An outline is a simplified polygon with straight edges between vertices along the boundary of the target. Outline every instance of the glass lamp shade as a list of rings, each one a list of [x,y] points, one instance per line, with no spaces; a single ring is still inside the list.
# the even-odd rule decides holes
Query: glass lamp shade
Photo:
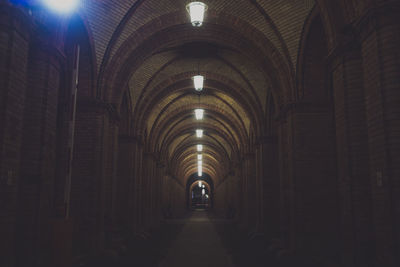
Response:
[[[195,90],[200,92],[201,91],[203,90],[204,80],[204,76],[200,75],[197,75],[193,77],[194,84]]]
[[[77,8],[78,4],[79,4],[79,0],[41,0],[43,3],[45,5],[50,9],[58,13],[70,13]]]
[[[195,116],[197,120],[202,120],[204,115],[204,110],[202,109],[195,109]]]
[[[190,15],[192,25],[195,27],[200,27],[202,24],[204,20],[204,16],[205,12],[207,9],[207,5],[201,2],[190,2],[186,7]]]
[[[203,145],[199,144],[197,146],[197,151],[200,152],[203,150]]]
[[[203,136],[203,130],[201,129],[197,129],[196,131],[196,135],[199,139],[200,138]]]

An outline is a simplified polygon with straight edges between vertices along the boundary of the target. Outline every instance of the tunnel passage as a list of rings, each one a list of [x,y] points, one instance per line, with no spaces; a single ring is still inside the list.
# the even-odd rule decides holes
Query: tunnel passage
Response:
[[[301,0],[210,0],[203,3],[178,0],[56,0],[50,1],[0,0],[0,266],[14,267],[37,266],[89,266],[92,259],[104,256],[121,259],[129,248],[134,256],[143,255],[166,224],[184,218],[196,207],[206,208],[210,215],[237,227],[227,236],[244,238],[227,243],[237,244],[243,242],[253,253],[267,251],[278,264],[290,266],[302,263],[308,266],[400,266],[400,203],[399,80],[399,0]],[[66,4],[77,3],[67,14]],[[178,230],[172,226],[171,235]]]
[[[191,176],[187,182],[186,189],[187,203],[187,207],[190,211],[190,209],[202,208],[211,209],[213,208],[213,196],[214,186],[213,181],[208,174],[204,173],[200,177],[197,172]],[[203,191],[204,188],[204,193]]]

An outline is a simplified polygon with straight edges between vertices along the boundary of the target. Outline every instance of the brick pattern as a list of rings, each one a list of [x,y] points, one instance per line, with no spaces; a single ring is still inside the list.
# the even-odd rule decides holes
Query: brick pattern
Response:
[[[398,50],[399,38],[392,33],[399,32],[399,24],[396,19],[398,15],[398,6],[388,6],[369,14],[361,23],[363,27],[361,32],[362,40],[362,53],[363,63],[367,125],[368,131],[369,155],[370,163],[369,167],[372,189],[372,194],[374,222],[377,246],[377,264],[390,266],[399,262],[399,240],[398,229],[399,215],[398,211],[399,203],[398,191],[399,163],[399,150],[397,130],[399,126],[397,116],[399,108],[399,75],[399,63]]]
[[[211,194],[215,210],[222,216],[231,216],[232,205],[238,225],[249,232],[264,231],[268,237],[276,237],[283,241],[278,254],[309,263],[316,261],[321,265],[372,266],[397,266],[399,261],[399,149],[398,145],[399,73],[398,50],[399,44],[398,1],[353,1],[351,14],[360,18],[350,18],[352,30],[333,34],[334,27],[322,28],[322,20],[308,24],[304,32],[305,45],[301,47],[300,101],[295,102],[290,88],[292,72],[285,61],[286,49],[274,50],[261,28],[255,29],[259,16],[246,21],[238,18],[237,10],[229,10],[208,14],[210,23],[197,32],[196,38],[220,44],[232,42],[232,47],[243,54],[239,57],[224,54],[225,65],[231,64],[244,75],[232,77],[232,69],[207,70],[209,95],[202,106],[210,109],[205,152],[208,162],[204,169],[215,184],[215,191]],[[122,237],[149,232],[159,227],[161,217],[182,216],[186,210],[190,177],[196,170],[194,145],[197,141],[190,132],[196,122],[181,115],[191,108],[194,100],[184,93],[191,88],[191,72],[184,72],[173,64],[152,83],[145,94],[135,96],[139,101],[136,111],[129,111],[126,89],[131,76],[155,51],[180,45],[193,39],[192,29],[177,10],[166,25],[167,18],[151,9],[153,1],[145,1],[134,14],[149,12],[157,18],[155,23],[143,22],[126,40],[110,60],[102,97],[114,103],[108,103],[94,97],[94,76],[88,54],[90,41],[85,37],[81,40],[85,45],[76,125],[71,198],[71,220],[66,220],[61,209],[64,190],[66,136],[62,134],[68,115],[68,86],[70,53],[64,55],[56,50],[64,44],[50,42],[52,33],[21,8],[15,8],[1,0],[0,9],[0,175],[0,252],[0,266],[24,266],[28,263],[43,266],[63,266],[84,264],[80,260],[113,248]],[[125,10],[117,15],[114,9],[105,15],[111,28],[115,27],[134,2],[121,2],[115,7]],[[156,68],[149,68],[156,56],[133,79],[144,89]],[[280,35],[271,27],[278,40],[285,39],[292,56],[299,31]],[[238,2],[244,18],[261,3],[276,4],[269,1]],[[284,18],[277,28],[300,29],[300,25],[287,25]],[[104,40],[95,45],[107,44],[113,34],[111,30],[104,32]],[[111,1],[90,2],[85,4],[105,8]],[[300,21],[312,2],[307,1],[296,20]],[[335,13],[324,13],[325,7],[314,11],[325,19]],[[282,10],[263,19],[268,21],[291,5],[281,5]],[[226,3],[215,1],[210,7],[223,9]],[[255,61],[254,66],[239,63],[246,57]],[[173,57],[160,57],[160,66],[167,64]],[[253,77],[245,69],[261,67]],[[267,109],[263,110],[257,103],[267,100]],[[166,10],[179,4],[165,1]],[[261,78],[261,73],[269,73],[267,78]],[[327,51],[333,43],[337,49]],[[179,105],[169,108],[170,101]],[[98,27],[95,38],[101,35]],[[164,26],[170,30],[160,31]]]
[[[17,207],[18,199],[18,182],[20,174],[21,154],[23,119],[25,99],[25,90],[27,82],[27,70],[29,50],[29,20],[24,14],[6,4],[0,3],[0,86],[1,90],[0,95],[0,208],[1,212],[0,223],[1,228],[0,233],[2,237],[0,241],[0,248],[2,252],[0,259],[0,265],[7,266],[12,266],[15,260],[14,255],[16,218],[18,211]]]
[[[374,256],[371,252],[373,249],[371,195],[371,189],[368,169],[364,167],[369,165],[368,152],[368,139],[366,127],[364,93],[364,88],[362,82],[362,62],[360,53],[353,42],[337,49],[342,51],[335,55],[332,76],[332,84],[335,97],[335,113],[337,145],[338,172],[339,188],[341,203],[341,211],[342,253],[343,261],[350,265],[354,264],[359,265],[366,265],[374,261]]]
[[[50,254],[51,246],[49,234],[50,224],[48,220],[42,220],[38,218],[49,218],[53,211],[52,203],[54,198],[55,170],[56,138],[56,126],[58,98],[58,91],[60,80],[60,58],[56,50],[49,52],[50,48],[43,42],[34,42],[30,49],[30,60],[28,68],[29,73],[24,114],[24,125],[22,143],[24,150],[21,160],[21,171],[19,183],[19,194],[18,199],[19,211],[17,226],[18,239],[17,248],[26,256],[17,259],[17,264],[22,265],[41,262],[48,265],[46,254]],[[37,250],[31,250],[34,246]]]

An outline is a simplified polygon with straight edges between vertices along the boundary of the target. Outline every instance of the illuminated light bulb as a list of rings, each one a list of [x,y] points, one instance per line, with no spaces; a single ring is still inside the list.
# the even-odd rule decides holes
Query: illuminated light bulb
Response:
[[[195,90],[200,92],[201,91],[203,90],[204,80],[204,76],[200,75],[197,75],[193,77],[194,84]]]
[[[198,185],[201,189],[202,185],[202,181],[199,181]]]
[[[196,131],[196,135],[199,139],[200,138],[203,136],[203,130],[199,129],[197,129]]]
[[[78,6],[79,2],[79,0],[42,0],[42,1],[49,9],[53,10],[58,13],[69,13],[73,11]]]
[[[197,120],[202,120],[204,115],[204,109],[195,109],[195,116]]]
[[[207,9],[207,5],[201,2],[190,2],[186,7],[189,13],[191,18],[191,22],[194,27],[199,27],[202,25],[204,18],[204,14]]]
[[[205,195],[205,189],[203,187],[202,191],[202,195]]]
[[[199,144],[197,146],[197,151],[200,152],[203,150],[203,145]]]
[[[198,160],[202,160],[202,154],[198,154],[197,157]]]

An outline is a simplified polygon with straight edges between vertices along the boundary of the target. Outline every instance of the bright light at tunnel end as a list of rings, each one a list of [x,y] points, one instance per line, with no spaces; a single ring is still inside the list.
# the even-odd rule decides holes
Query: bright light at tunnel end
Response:
[[[78,6],[80,1],[78,0],[41,0],[43,3],[45,5],[50,9],[58,13],[63,13],[65,14],[73,12]]]

